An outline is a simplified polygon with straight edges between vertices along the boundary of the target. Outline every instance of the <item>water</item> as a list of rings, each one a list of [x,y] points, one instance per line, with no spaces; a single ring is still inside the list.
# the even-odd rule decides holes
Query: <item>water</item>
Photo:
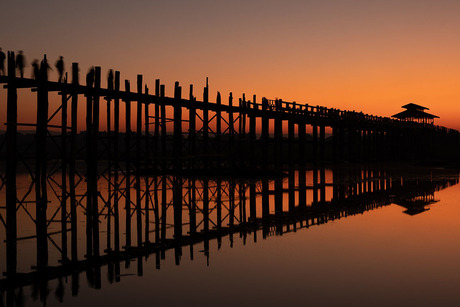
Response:
[[[87,234],[86,199],[86,181],[77,184],[77,226],[72,229],[69,215],[64,225],[61,220],[60,174],[55,174],[48,180],[47,243],[37,246],[35,220],[35,189],[27,196],[32,181],[27,172],[18,173],[18,199],[27,201],[18,210],[18,251],[16,271],[21,274],[0,280],[1,306],[98,306],[144,306],[148,305],[171,306],[273,306],[277,305],[348,306],[439,306],[457,306],[460,302],[458,291],[460,284],[460,207],[457,200],[460,193],[458,172],[444,169],[408,169],[391,166],[358,166],[293,172],[285,178],[259,180],[252,178],[182,178],[167,176],[139,178],[141,211],[137,211],[136,177],[130,177],[131,219],[126,219],[125,200],[125,177],[120,173],[121,188],[115,193],[114,174],[106,175],[98,180],[99,235]],[[6,230],[1,225],[0,271],[5,272],[9,269],[6,259]],[[118,197],[119,242],[120,252],[116,253],[115,210],[115,197]],[[5,199],[5,187],[0,192],[2,203]],[[87,238],[95,242],[88,251]],[[66,200],[66,211],[70,213],[70,200]],[[67,237],[67,248],[63,251],[63,239]],[[148,217],[145,208],[146,194],[148,201]],[[72,241],[72,232],[76,230],[76,240]],[[62,236],[63,225],[69,230]],[[162,194],[164,181],[167,189]],[[5,218],[5,208],[0,212]]]

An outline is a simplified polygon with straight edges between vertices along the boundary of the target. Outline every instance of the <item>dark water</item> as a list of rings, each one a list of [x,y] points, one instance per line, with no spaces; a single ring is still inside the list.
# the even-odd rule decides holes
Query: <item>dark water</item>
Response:
[[[131,203],[126,211],[126,176],[118,174],[119,189],[113,175],[106,174],[98,180],[98,223],[88,221],[86,213],[87,183],[82,179],[76,186],[76,227],[71,228],[70,199],[62,202],[61,175],[56,173],[47,180],[46,240],[40,244],[36,236],[35,190],[30,176],[25,172],[17,175],[18,219],[17,264],[13,268],[16,273],[2,276],[0,282],[0,306],[151,306],[274,306],[278,305],[347,306],[458,306],[460,282],[460,191],[458,172],[444,169],[407,169],[399,167],[373,165],[290,172],[288,177],[275,179],[235,178],[187,178],[168,176],[130,178],[129,191]],[[0,229],[0,271],[5,272],[13,270],[6,257],[6,230],[2,222]],[[5,219],[5,187],[0,192],[2,218]],[[64,208],[66,213],[64,223],[61,215]]]

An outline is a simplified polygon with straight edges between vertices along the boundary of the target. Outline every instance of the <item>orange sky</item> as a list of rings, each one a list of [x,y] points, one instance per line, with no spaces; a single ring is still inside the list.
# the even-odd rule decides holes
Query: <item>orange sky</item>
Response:
[[[124,79],[131,79],[133,89],[137,74],[142,74],[152,91],[157,77],[166,85],[167,95],[172,95],[174,81],[179,81],[184,89],[184,96],[188,96],[188,84],[195,84],[195,94],[200,100],[206,76],[210,81],[210,97],[213,102],[218,89],[223,95],[225,104],[228,92],[232,91],[237,99],[242,95],[273,98],[364,112],[384,116],[390,116],[400,111],[400,106],[412,102],[428,107],[432,113],[441,117],[437,124],[460,130],[460,86],[460,20],[458,16],[460,1],[390,1],[273,1],[238,0],[229,2],[204,0],[190,1],[181,0],[165,1],[80,1],[72,4],[54,0],[45,0],[35,3],[14,2],[2,4],[0,46],[4,51],[23,49],[29,62],[47,53],[53,65],[59,55],[63,55],[69,69],[71,61],[79,62],[82,74],[92,65],[102,66],[104,75],[109,68],[120,70]],[[0,119],[3,123],[5,90],[0,90]],[[23,100],[24,110],[31,109],[29,100]]]

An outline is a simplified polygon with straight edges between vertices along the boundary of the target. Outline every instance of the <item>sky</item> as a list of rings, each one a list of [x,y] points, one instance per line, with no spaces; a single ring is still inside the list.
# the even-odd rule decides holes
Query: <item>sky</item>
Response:
[[[401,106],[411,102],[428,107],[430,112],[441,117],[435,123],[451,128],[460,129],[460,7],[460,1],[434,0],[377,1],[373,0],[330,0],[326,1],[290,0],[232,0],[184,0],[150,1],[145,0],[77,1],[48,0],[34,1],[3,1],[0,5],[0,47],[4,50],[24,50],[28,65],[26,75],[30,75],[30,61],[46,54],[52,63],[62,54],[68,69],[72,62],[79,62],[83,74],[91,66],[101,66],[104,74],[111,68],[120,71],[122,79],[130,79],[135,89],[136,74],[142,74],[148,86],[153,90],[155,79],[159,78],[166,87],[166,94],[172,97],[175,80],[184,87],[184,96],[188,96],[188,85],[194,83],[197,99],[202,100],[202,87],[209,76],[210,98],[214,102],[218,90],[225,97],[232,91],[234,97],[257,95],[258,99],[263,97],[362,112],[375,115],[390,116],[401,111]],[[5,93],[0,93],[0,104],[5,104]],[[57,78],[56,72],[52,72],[51,78]]]

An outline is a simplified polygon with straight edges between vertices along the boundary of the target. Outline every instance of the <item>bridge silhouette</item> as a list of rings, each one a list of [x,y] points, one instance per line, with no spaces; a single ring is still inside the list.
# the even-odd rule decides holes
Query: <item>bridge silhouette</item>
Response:
[[[399,183],[379,169],[360,170],[355,173],[334,171],[333,182],[326,183],[324,162],[442,159],[458,152],[459,131],[432,125],[401,121],[353,112],[263,98],[259,104],[255,96],[250,101],[243,95],[236,104],[230,92],[227,106],[218,92],[215,102],[210,102],[208,84],[204,87],[202,102],[195,98],[191,84],[188,99],[182,98],[182,88],[177,81],[174,87],[174,97],[165,97],[165,86],[156,79],[154,95],[150,93],[140,74],[137,78],[137,92],[131,92],[129,80],[125,80],[125,88],[121,91],[119,71],[107,80],[107,88],[101,87],[101,67],[96,67],[86,75],[86,85],[80,85],[78,63],[72,63],[71,82],[66,76],[62,82],[49,81],[47,57],[42,60],[36,79],[16,77],[15,54],[8,52],[8,75],[0,77],[7,90],[6,134],[0,136],[0,154],[5,163],[5,171],[0,174],[0,193],[5,204],[0,207],[0,219],[6,232],[6,278],[0,281],[0,290],[9,292],[19,287],[86,271],[92,284],[97,287],[100,276],[97,272],[101,265],[111,265],[152,254],[160,260],[165,250],[174,249],[178,264],[184,247],[203,243],[205,255],[210,241],[237,234],[244,239],[250,234],[262,233],[262,237],[288,232],[389,204],[399,194],[404,205],[411,196],[398,189]],[[37,94],[36,121],[29,123],[18,122],[18,92],[22,89],[30,89]],[[18,272],[18,240],[36,240],[36,261],[33,272]],[[32,220],[35,230],[35,235],[24,235],[17,221]],[[59,251],[61,264],[56,266],[49,265],[49,243]],[[58,93],[61,97],[59,105],[50,107],[49,93]],[[79,133],[79,118],[84,113],[86,128]],[[107,235],[105,250],[101,243],[102,224]],[[77,246],[78,239],[83,231],[85,247]],[[427,190],[438,189],[444,183],[431,183]],[[28,127],[35,130],[32,136],[20,130]],[[408,213],[423,212],[418,208],[408,208]],[[78,222],[84,222],[85,230],[78,229]],[[333,188],[331,197],[327,197],[327,188]],[[306,184],[311,171],[312,185]],[[105,118],[105,131],[99,124]],[[283,198],[286,192],[288,200],[286,207]],[[356,178],[351,184],[344,178]],[[126,235],[121,240],[122,226]],[[306,200],[311,191],[311,201]],[[189,213],[185,219],[184,210]]]

